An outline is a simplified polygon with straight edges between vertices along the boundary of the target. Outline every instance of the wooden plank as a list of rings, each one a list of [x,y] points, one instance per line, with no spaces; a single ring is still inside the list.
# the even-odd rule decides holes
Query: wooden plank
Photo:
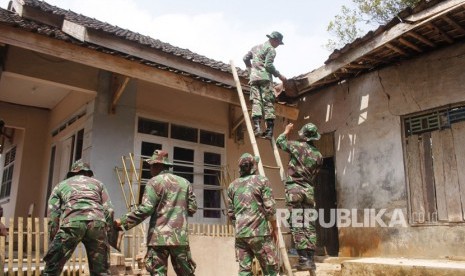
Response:
[[[411,221],[414,223],[423,223],[424,219],[425,209],[423,197],[423,193],[422,176],[419,144],[418,139],[418,135],[412,135],[408,137],[406,151],[407,149],[407,166],[409,186],[411,207]]]
[[[420,53],[424,52],[423,51],[423,50],[414,44],[405,39],[401,37],[401,38],[398,39],[399,42],[404,45]]]
[[[32,275],[32,219],[31,217],[27,217],[26,222],[26,234],[27,246],[26,244],[27,250],[27,274],[28,276]]]
[[[155,49],[139,43],[121,38],[114,35],[82,26],[76,23],[64,20],[64,22],[62,30],[66,33],[84,41],[104,47],[108,47],[114,50],[158,64],[182,71],[194,75],[209,79],[229,85],[234,86],[234,82],[229,72],[225,72],[200,63],[194,62],[159,49]],[[246,82],[244,78],[242,82]]]
[[[385,46],[390,49],[402,55],[407,57],[409,56],[407,52],[406,52],[400,48],[390,43],[386,43]]]
[[[18,217],[18,231],[17,229],[18,237],[17,255],[18,257],[18,268],[22,268],[20,269],[18,269],[18,275],[21,276],[23,275],[23,269],[22,271],[23,265],[23,258],[24,238],[24,233],[23,229],[24,225],[24,221],[23,217]]]
[[[455,155],[454,143],[451,129],[445,129],[440,132],[442,140],[442,148],[444,153],[443,157],[444,165],[444,183],[447,201],[447,207],[448,217],[449,221],[454,222],[458,222],[463,220],[462,209],[460,199],[460,193],[458,180],[457,165]]]
[[[425,218],[428,222],[429,221],[436,219],[437,214],[435,191],[434,182],[433,165],[433,161],[431,147],[431,132],[421,134],[421,141],[420,156],[425,157],[421,159],[422,161],[423,181],[424,189],[425,211],[426,211]]]
[[[433,168],[435,184],[436,195],[438,218],[439,221],[448,221],[447,208],[447,202],[445,186],[444,173],[443,157],[444,153],[442,149],[442,141],[441,136],[439,131],[434,131],[431,133],[432,139],[432,154],[434,162],[433,163]]]
[[[414,32],[415,31],[411,31],[406,34],[406,35],[410,36],[422,42],[423,43],[432,47],[436,47],[436,44],[434,43],[430,40],[426,38],[421,35]]]
[[[43,250],[44,250],[43,254],[45,255],[48,250],[49,233],[48,230],[48,218],[44,218],[43,223],[43,230],[44,234],[43,238],[44,242],[44,246]]]
[[[443,16],[443,18],[447,23],[455,28],[460,32],[463,34],[465,33],[465,28],[464,28],[446,14],[446,15]]]
[[[9,223],[9,232],[8,239],[9,237],[8,252],[8,274],[10,275],[14,275],[13,269],[14,251],[14,246],[13,248],[14,242],[14,218],[10,218]]]
[[[34,220],[35,226],[35,274],[36,276],[40,276],[40,233],[41,235],[40,228],[40,222],[39,218],[35,218]]]
[[[439,27],[435,25],[431,22],[429,22],[426,26],[434,31],[444,38],[448,43],[452,44],[454,41],[446,32],[442,31]]]
[[[455,153],[457,164],[457,168],[462,168],[458,170],[458,177],[462,207],[463,219],[465,219],[465,161],[465,122],[461,121],[452,125],[452,131],[454,142]]]

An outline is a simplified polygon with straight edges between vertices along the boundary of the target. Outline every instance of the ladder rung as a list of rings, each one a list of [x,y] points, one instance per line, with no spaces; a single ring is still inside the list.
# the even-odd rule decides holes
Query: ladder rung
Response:
[[[281,169],[279,168],[281,167],[277,166],[263,165],[263,167],[271,169]]]

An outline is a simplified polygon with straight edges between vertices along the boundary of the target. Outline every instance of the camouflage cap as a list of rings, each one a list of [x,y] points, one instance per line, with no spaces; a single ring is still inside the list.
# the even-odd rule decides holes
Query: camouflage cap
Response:
[[[252,167],[250,169],[250,173],[253,174],[257,171],[257,167],[260,160],[260,157],[258,156],[254,156],[249,153],[245,153],[240,157],[239,162],[240,174],[243,175],[243,173],[246,173],[244,166],[247,162],[248,163],[252,164]]]
[[[268,38],[273,39],[277,39],[280,43],[282,45],[284,44],[282,40],[283,40],[283,36],[280,32],[274,31],[269,35],[267,35]]]
[[[82,162],[84,161],[80,159],[76,161],[72,164],[72,166],[70,172],[76,173],[82,171],[91,171],[90,167],[88,163]]]
[[[169,162],[168,158],[168,154],[166,151],[160,150],[155,150],[151,158],[144,160],[149,164],[156,164],[156,163],[160,164],[164,164],[169,166],[173,166],[173,164]]]
[[[316,126],[312,123],[308,123],[304,125],[298,133],[301,138],[307,141],[318,140],[319,140],[321,136],[320,135]]]

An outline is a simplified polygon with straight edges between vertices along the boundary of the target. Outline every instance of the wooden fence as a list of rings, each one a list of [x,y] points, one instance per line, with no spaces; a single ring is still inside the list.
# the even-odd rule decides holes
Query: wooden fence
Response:
[[[48,218],[17,218],[10,218],[7,224],[4,218],[0,219],[8,228],[8,237],[0,237],[0,272],[0,276],[7,275],[40,275],[44,267],[44,263],[42,259],[46,252],[48,247]],[[133,268],[137,268],[137,258],[139,254],[145,250],[145,237],[146,233],[145,224],[141,225],[130,230],[125,233],[120,252],[124,255],[125,263]],[[63,273],[67,275],[89,275],[88,270],[86,254],[83,244],[79,244],[69,261],[65,266]],[[210,236],[219,237],[229,237],[233,236],[233,227],[229,225],[201,224],[190,224],[189,229],[190,235]]]

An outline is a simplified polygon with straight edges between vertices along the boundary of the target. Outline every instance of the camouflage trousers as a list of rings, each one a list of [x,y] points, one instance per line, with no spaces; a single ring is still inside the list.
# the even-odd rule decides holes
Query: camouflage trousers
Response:
[[[252,276],[252,262],[255,255],[263,271],[263,276],[271,276],[278,275],[278,260],[276,248],[271,236],[258,236],[260,237],[240,238],[236,238],[235,242],[236,256],[237,260],[239,263],[239,276]]]
[[[291,214],[288,221],[294,244],[296,249],[315,249],[317,240],[316,235],[315,222],[314,220],[306,221],[304,214],[306,209],[315,209],[314,192],[314,188],[310,185],[300,185],[293,182],[287,182],[285,188],[286,200],[286,204],[291,212],[297,212],[298,216],[304,217],[303,221],[299,221],[293,225],[292,217],[293,219],[292,213]]]
[[[263,117],[266,119],[276,119],[274,104],[275,104],[275,96],[273,87],[271,81],[256,81],[251,84],[250,95],[250,100],[252,103],[252,117]]]
[[[73,253],[77,245],[82,242],[86,249],[90,273],[92,275],[109,275],[109,254],[110,250],[107,240],[107,230],[106,223],[101,221],[78,221],[71,222],[64,226],[60,226],[60,228],[52,241],[46,254],[43,258],[46,264],[42,275],[60,275],[64,266]]]
[[[164,276],[167,275],[168,257],[171,256],[171,262],[173,267],[175,271],[178,276],[188,276],[195,275],[194,273],[196,265],[192,258],[189,245],[185,246],[149,246],[147,249],[147,253],[145,259],[145,263],[147,271],[152,275]]]

